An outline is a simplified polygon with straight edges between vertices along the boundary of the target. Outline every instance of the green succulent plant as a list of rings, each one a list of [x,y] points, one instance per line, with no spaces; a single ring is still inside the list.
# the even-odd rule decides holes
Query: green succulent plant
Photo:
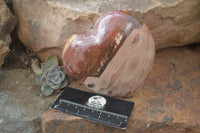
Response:
[[[58,58],[55,56],[49,56],[46,61],[46,63],[43,63],[41,69],[41,73],[37,74],[35,78],[35,82],[40,85],[41,85],[41,92],[43,96],[48,96],[54,93],[55,92],[60,92],[62,88],[68,86],[71,80],[69,76],[67,75],[65,70],[63,66],[58,66]]]

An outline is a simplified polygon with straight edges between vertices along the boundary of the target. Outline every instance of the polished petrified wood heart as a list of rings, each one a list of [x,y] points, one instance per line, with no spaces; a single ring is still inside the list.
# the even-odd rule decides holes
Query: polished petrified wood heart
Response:
[[[100,18],[96,23],[93,29],[82,34],[76,34],[69,38],[67,42],[63,51],[63,63],[67,72],[74,80],[78,80],[84,83],[90,89],[96,92],[113,96],[127,97],[133,95],[135,91],[139,88],[150,71],[153,64],[155,49],[154,42],[151,34],[145,24],[143,26],[128,13],[123,11],[114,11],[108,13]]]

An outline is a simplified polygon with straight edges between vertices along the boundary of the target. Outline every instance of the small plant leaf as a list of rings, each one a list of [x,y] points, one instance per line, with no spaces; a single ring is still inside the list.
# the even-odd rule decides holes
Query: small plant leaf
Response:
[[[54,92],[54,88],[53,90],[52,88],[48,86],[42,85],[41,90],[43,96],[49,96]]]
[[[46,84],[46,78],[42,76],[40,81],[42,84]]]
[[[56,89],[60,88],[60,84],[55,84],[50,81],[47,80],[46,83],[46,85],[49,85],[52,89]]]
[[[47,63],[45,63],[49,65],[47,66],[58,65],[58,58],[55,56],[49,56],[47,59]]]
[[[61,65],[60,70],[64,73],[66,73],[66,71],[63,65],[62,67]]]
[[[49,73],[49,69],[48,69],[44,71],[43,76],[43,77],[47,77],[47,76]]]
[[[34,80],[35,83],[39,85],[41,85],[41,81],[40,83],[42,77],[42,73],[41,73],[37,75],[36,76]]]
[[[53,73],[60,70],[58,66],[53,66],[49,68],[51,74],[52,73]]]
[[[68,82],[67,79],[64,79],[64,80],[61,85],[60,88],[61,89],[67,86],[68,86]]]
[[[70,84],[72,80],[71,79],[69,75],[67,73],[65,76],[66,81],[67,79],[68,84]]]
[[[51,66],[47,64],[44,64],[43,62],[42,67],[42,74],[45,74],[46,70],[47,72],[48,70]]]
[[[48,68],[43,62],[41,66],[42,74],[44,74],[47,68]]]

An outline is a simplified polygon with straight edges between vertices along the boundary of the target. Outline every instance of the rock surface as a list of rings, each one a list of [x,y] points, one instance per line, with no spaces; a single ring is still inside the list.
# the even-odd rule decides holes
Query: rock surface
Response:
[[[42,128],[44,133],[58,133],[62,132],[71,133],[84,133],[86,132],[95,133],[140,133],[200,133],[200,90],[200,77],[199,75],[200,71],[199,67],[200,57],[200,45],[193,46],[186,46],[188,47],[171,48],[160,50],[156,53],[155,63],[152,70],[150,74],[147,78],[145,83],[141,90],[132,98],[128,99],[136,102],[135,108],[133,112],[126,130],[121,130],[99,124],[85,120],[81,118],[69,115],[50,109],[44,113],[42,120]],[[75,84],[71,84],[71,86],[77,88],[82,89],[80,85]]]
[[[14,28],[15,24],[16,23],[15,18],[12,14],[4,1],[5,0],[0,0],[0,67],[3,64],[5,56],[8,54],[9,50],[9,45],[11,42],[11,38],[9,34]]]
[[[0,132],[3,133],[38,133],[42,132],[41,129],[41,125],[40,123],[42,115],[47,109],[50,105],[55,97],[56,96],[53,96],[45,98],[40,97],[40,87],[34,84],[33,85],[32,79],[34,75],[33,74],[30,70],[16,69],[8,70],[4,70],[0,69],[0,123]]]
[[[199,8],[200,2],[199,0],[144,0],[145,1],[137,0],[127,0],[123,1],[119,0],[114,1],[108,0],[89,0],[83,1],[79,0],[77,1],[71,0],[67,1],[59,0],[36,0],[32,1],[20,0],[13,0],[14,11],[19,21],[18,28],[18,34],[21,40],[27,48],[31,49],[34,52],[43,60],[50,54],[54,54],[61,57],[61,52],[66,40],[72,35],[76,33],[80,33],[85,31],[91,29],[96,21],[101,15],[106,13],[112,10],[123,10],[128,11],[133,14],[133,16],[141,22],[146,24],[149,28],[152,33],[157,49],[163,48],[171,46],[180,46],[196,42],[200,42],[200,18],[199,16],[200,12]]]

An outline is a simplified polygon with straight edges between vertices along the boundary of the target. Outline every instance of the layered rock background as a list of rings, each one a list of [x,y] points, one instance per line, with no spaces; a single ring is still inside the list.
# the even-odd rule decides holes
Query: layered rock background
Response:
[[[7,55],[10,50],[9,49],[9,45],[11,42],[10,32],[14,29],[16,23],[15,18],[12,14],[4,1],[5,0],[0,0],[0,67],[3,64],[5,56]]]
[[[84,0],[86,1],[78,0],[77,1],[71,0],[66,1],[60,0],[36,0],[32,1],[20,0],[13,0],[13,5],[15,14],[18,20],[18,33],[19,37],[22,42],[26,47],[34,52],[43,60],[49,55],[52,54],[56,55],[60,57],[66,40],[72,35],[76,33],[80,33],[85,31],[91,29],[98,18],[103,14],[112,10],[125,10],[131,12],[135,18],[141,22],[146,24],[149,28],[152,33],[157,49],[163,48],[171,46],[181,46],[197,42],[200,42],[200,1],[198,0],[133,0],[127,0],[123,1],[119,0],[111,1],[113,0]]]

